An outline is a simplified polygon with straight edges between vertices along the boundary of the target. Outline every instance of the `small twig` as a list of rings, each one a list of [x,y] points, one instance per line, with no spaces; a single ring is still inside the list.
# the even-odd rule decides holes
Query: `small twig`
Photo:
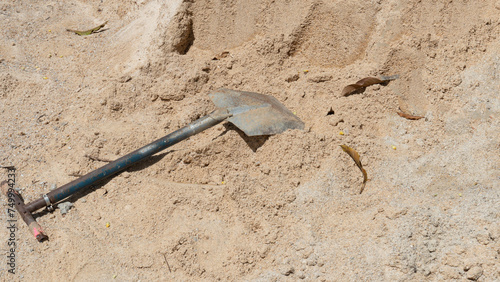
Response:
[[[84,156],[90,159],[95,161],[108,162],[112,162],[114,161],[106,158],[99,158],[101,157],[86,154]]]
[[[40,119],[43,117],[48,116],[45,114],[40,115],[37,119],[37,122],[40,122]]]
[[[166,263],[170,273],[172,272],[168,262],[166,258],[166,257],[165,253],[162,253],[163,257],[164,255],[165,263]]]
[[[68,174],[68,176],[77,177],[81,177],[82,175],[81,174],[71,173],[72,174]]]

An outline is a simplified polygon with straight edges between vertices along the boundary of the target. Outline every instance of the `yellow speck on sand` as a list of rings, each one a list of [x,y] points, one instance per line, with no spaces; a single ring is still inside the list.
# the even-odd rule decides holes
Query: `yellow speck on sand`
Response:
[[[42,78],[46,80],[49,78],[45,76]]]
[[[106,224],[106,228],[109,228],[110,227],[110,223],[108,221]]]
[[[394,150],[396,150],[396,146],[393,145],[392,148]]]
[[[345,132],[341,131],[340,130],[339,135],[344,135],[344,133]]]

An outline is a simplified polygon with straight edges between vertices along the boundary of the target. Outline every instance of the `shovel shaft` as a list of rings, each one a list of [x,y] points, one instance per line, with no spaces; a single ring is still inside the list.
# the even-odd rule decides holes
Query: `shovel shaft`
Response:
[[[50,192],[43,197],[25,205],[25,210],[29,212],[33,212],[46,206],[50,206],[66,198],[79,191],[83,190],[96,183],[102,180],[110,177],[139,162],[144,159],[169,147],[187,138],[213,126],[223,121],[232,115],[225,110],[216,110],[210,114],[201,118],[190,124],[176,131],[120,158],[112,162]]]

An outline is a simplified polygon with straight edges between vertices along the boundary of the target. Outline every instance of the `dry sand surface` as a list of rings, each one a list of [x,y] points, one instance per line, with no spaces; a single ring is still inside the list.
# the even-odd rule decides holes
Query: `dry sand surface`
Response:
[[[108,181],[67,199],[74,205],[67,213],[41,211],[37,219],[51,239],[39,244],[18,218],[15,275],[8,273],[7,199],[1,197],[0,272],[1,281],[155,281],[432,281],[455,280],[500,281],[500,1],[494,0],[377,0],[321,1],[311,0],[99,1],[1,1],[0,5],[0,164],[16,166],[16,186],[27,202],[86,173],[190,123],[215,109],[207,94],[222,87],[272,95],[305,122],[305,130],[290,130],[275,136],[248,137],[230,123],[222,123],[184,141],[136,165]],[[341,89],[363,78],[400,75],[387,85],[374,85],[345,97]],[[343,143],[358,151],[369,179],[361,195],[362,175],[350,157],[338,147]],[[81,37],[65,29],[85,30],[109,21],[99,33]],[[410,121],[396,114],[400,111],[425,118]],[[7,170],[0,169],[1,180],[7,180]]]

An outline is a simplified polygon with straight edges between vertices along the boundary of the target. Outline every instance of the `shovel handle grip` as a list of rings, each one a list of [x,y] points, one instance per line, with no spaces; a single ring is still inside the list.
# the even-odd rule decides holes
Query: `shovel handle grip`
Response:
[[[40,225],[36,221],[33,216],[31,212],[29,212],[25,209],[25,205],[24,200],[20,194],[14,189],[9,185],[7,181],[2,181],[0,184],[0,188],[2,192],[9,200],[9,202],[13,201],[16,209],[23,220],[28,226],[31,232],[36,239],[41,242],[49,238],[44,234],[44,233]]]

